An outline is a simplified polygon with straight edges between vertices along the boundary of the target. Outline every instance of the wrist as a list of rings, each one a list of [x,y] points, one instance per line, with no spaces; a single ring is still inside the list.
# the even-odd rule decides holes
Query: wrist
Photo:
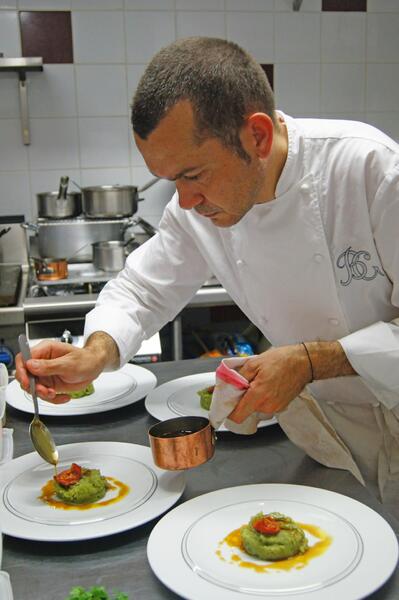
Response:
[[[330,341],[324,342],[314,341],[306,343],[305,347],[308,353],[308,359],[311,365],[312,370],[313,380],[320,380],[357,374],[349,362],[341,345],[338,341]],[[305,345],[301,344],[302,348]]]
[[[116,369],[120,367],[120,359],[118,346],[113,338],[108,334],[99,330],[90,335],[85,344],[84,349],[90,353],[94,362],[99,370],[102,371],[107,368]]]
[[[313,381],[313,375],[306,349],[304,347],[302,342],[294,345],[286,346],[289,350],[287,367],[292,374],[293,378],[301,382],[302,388]]]

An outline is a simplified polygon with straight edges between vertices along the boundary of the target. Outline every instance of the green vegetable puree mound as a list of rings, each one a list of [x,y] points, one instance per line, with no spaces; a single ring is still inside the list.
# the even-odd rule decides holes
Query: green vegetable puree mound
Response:
[[[209,411],[211,406],[212,399],[214,388],[216,386],[210,386],[212,387],[205,388],[197,392],[200,398],[200,404],[203,409]]]
[[[282,560],[305,552],[308,548],[307,540],[303,531],[292,519],[280,513],[275,512],[267,515],[259,513],[252,517],[248,525],[244,525],[240,530],[242,543],[245,550],[248,554],[267,561]],[[279,522],[280,530],[277,534],[264,534],[260,533],[254,529],[253,523],[266,516],[271,517]]]
[[[69,394],[72,399],[76,399],[93,394],[95,390],[93,385],[91,382],[87,387],[82,390],[73,392],[65,392]]]
[[[56,496],[62,501],[69,504],[84,504],[96,502],[105,496],[108,486],[106,478],[101,475],[99,469],[84,469],[82,478],[77,482],[67,487],[60,484],[54,480],[54,487]]]

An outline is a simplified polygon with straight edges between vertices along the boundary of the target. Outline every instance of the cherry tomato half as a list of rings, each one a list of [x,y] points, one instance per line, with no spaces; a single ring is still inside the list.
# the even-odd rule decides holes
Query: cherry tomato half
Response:
[[[76,463],[72,463],[71,468],[63,471],[58,474],[53,478],[61,485],[67,487],[76,483],[81,479],[82,475],[82,468],[78,465]]]
[[[253,526],[256,531],[262,534],[269,535],[274,535],[279,532],[281,528],[279,522],[271,517],[263,517],[253,523]]]

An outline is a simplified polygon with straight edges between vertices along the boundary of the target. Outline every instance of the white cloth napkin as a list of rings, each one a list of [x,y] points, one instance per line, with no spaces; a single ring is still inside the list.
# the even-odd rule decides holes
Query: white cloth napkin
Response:
[[[11,585],[10,578],[8,573],[4,571],[0,571],[0,598],[3,600],[13,600],[13,595]]]
[[[248,381],[236,371],[248,360],[248,357],[232,357],[234,358],[223,359],[216,371],[216,382],[209,414],[210,421],[213,427],[217,429],[223,424],[229,430],[235,433],[248,435],[256,432],[259,421],[264,420],[271,419],[274,415],[262,413],[254,413],[248,417],[243,423],[238,424],[227,418],[233,410],[245,392],[250,387]]]
[[[1,466],[13,458],[13,452],[14,448],[13,439],[13,429],[9,428],[3,428],[2,431],[0,429],[0,435],[2,435],[2,442],[0,446],[1,447],[0,458],[0,466]]]
[[[322,464],[331,467],[347,469],[364,485],[363,477],[349,450],[327,419],[316,400],[308,391],[304,391],[290,403],[286,409],[277,415],[279,424],[290,439],[310,456]],[[213,395],[209,417],[212,426],[217,429],[223,424],[229,430],[235,433],[248,435],[256,432],[258,423],[262,420],[271,419],[273,415],[258,412],[251,415],[242,423],[238,424],[227,418],[250,385],[248,381],[236,371],[247,361],[249,357],[223,359],[216,371],[216,383]]]

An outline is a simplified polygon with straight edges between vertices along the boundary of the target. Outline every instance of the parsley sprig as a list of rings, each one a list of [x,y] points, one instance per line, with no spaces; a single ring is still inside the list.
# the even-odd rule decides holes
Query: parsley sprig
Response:
[[[78,586],[71,589],[68,596],[65,600],[129,600],[127,595],[121,592],[117,592],[113,597],[109,595],[106,590],[103,586],[94,586],[86,591],[83,587]]]

